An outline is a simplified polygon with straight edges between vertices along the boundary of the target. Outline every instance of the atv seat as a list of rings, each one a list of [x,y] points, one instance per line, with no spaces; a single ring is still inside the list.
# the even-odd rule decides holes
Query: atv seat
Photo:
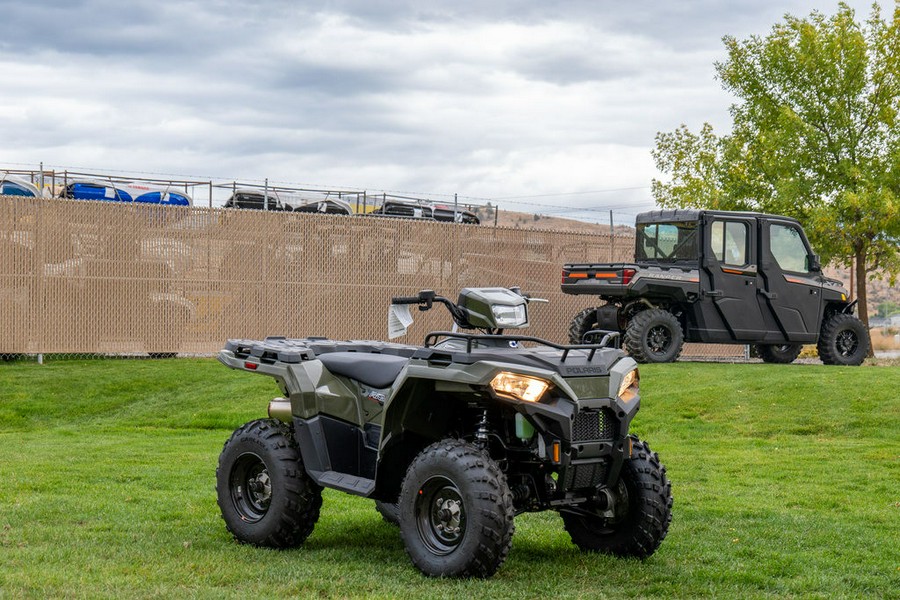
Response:
[[[391,386],[401,371],[408,364],[408,358],[392,355],[355,352],[331,352],[318,355],[317,357],[331,373],[348,377],[375,388],[382,389]]]

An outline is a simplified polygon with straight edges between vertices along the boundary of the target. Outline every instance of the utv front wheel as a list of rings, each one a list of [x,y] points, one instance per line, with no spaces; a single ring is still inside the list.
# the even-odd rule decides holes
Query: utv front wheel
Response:
[[[653,554],[666,536],[671,519],[672,499],[671,486],[657,454],[651,451],[647,443],[633,438],[633,457],[624,462],[619,483],[613,490],[614,505],[607,511],[602,511],[590,505],[583,505],[572,511],[560,511],[564,525],[573,542],[580,550],[604,553],[622,557],[646,558]]]
[[[660,309],[649,309],[638,313],[632,318],[627,327],[624,340],[629,354],[639,363],[666,363],[675,361],[681,353],[683,344],[683,330],[677,318],[670,312]]]
[[[220,456],[216,474],[218,503],[227,528],[239,542],[274,548],[298,547],[310,535],[317,520],[322,501],[320,488],[306,473],[289,429],[285,424],[273,419],[251,421],[237,429],[226,443]]]
[[[867,329],[860,319],[852,315],[843,313],[837,313],[828,318],[823,324],[817,347],[820,358],[825,365],[859,366],[865,359],[869,350],[869,338]]]
[[[504,562],[510,549],[514,530],[514,509],[511,494],[503,474],[495,462],[485,453],[476,447],[460,440],[449,439],[433,444],[421,452],[408,468],[400,496],[400,531],[408,554],[415,565],[426,575],[437,577],[491,577]]]
[[[758,355],[765,363],[782,364],[788,364],[793,362],[799,355],[802,349],[802,345],[798,344],[785,344],[781,345],[761,344],[756,344],[756,350]]]

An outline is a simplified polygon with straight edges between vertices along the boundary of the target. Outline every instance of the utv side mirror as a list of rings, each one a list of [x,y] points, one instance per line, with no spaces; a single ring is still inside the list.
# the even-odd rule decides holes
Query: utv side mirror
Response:
[[[821,266],[821,261],[819,255],[813,254],[808,257],[808,261],[809,265],[808,267],[810,272],[820,272],[822,267]]]

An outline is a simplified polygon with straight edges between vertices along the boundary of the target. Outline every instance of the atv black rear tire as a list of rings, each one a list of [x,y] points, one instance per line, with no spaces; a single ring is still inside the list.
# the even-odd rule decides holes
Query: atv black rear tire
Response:
[[[237,429],[223,447],[216,473],[218,503],[227,528],[239,542],[274,548],[286,548],[300,546],[311,533],[318,518],[322,502],[321,489],[305,472],[298,449],[288,426],[274,419],[264,419],[250,422]]]
[[[819,356],[823,363],[830,365],[859,366],[865,359],[869,351],[869,336],[866,328],[862,321],[853,315],[842,313],[837,313],[826,319],[822,327],[817,346]]]
[[[638,363],[666,363],[675,361],[681,353],[683,346],[683,330],[677,318],[670,312],[660,309],[649,309],[638,313],[632,318],[627,327],[624,340],[628,352]]]
[[[375,501],[375,505],[376,509],[382,517],[385,522],[398,527],[400,522],[399,515],[399,507],[397,503],[392,503],[379,501]]]
[[[661,463],[657,454],[651,451],[647,444],[632,436],[633,446],[632,457],[624,462],[616,491],[621,503],[615,511],[617,517],[609,518],[599,514],[591,515],[581,512],[560,512],[566,529],[575,545],[582,551],[598,552],[623,557],[647,558],[656,551],[667,534],[672,516],[672,504],[671,485],[667,479],[665,467]],[[580,507],[590,512],[591,506]]]
[[[776,364],[788,364],[793,362],[799,355],[802,350],[802,344],[785,344],[781,345],[767,344],[758,344],[755,346],[758,355],[764,362]]]
[[[514,510],[512,496],[504,475],[494,460],[478,448],[461,440],[447,439],[427,447],[414,460],[407,471],[400,497],[400,530],[407,552],[415,566],[430,577],[472,577],[487,578],[494,574],[506,559],[511,546],[514,529]]]
[[[569,344],[582,344],[585,333],[600,328],[596,318],[597,312],[597,307],[585,308],[574,316],[570,324],[569,331]]]

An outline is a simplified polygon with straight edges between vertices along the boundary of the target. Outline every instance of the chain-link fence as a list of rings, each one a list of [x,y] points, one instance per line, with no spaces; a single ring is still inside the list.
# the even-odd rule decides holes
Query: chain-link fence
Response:
[[[567,262],[606,261],[611,256],[609,228],[590,234],[380,218],[12,197],[0,197],[0,352],[4,357],[50,355],[132,356],[215,353],[227,338],[260,338],[268,335],[323,336],[339,339],[386,339],[389,298],[431,288],[451,298],[465,286],[517,286],[551,303],[533,305],[531,334],[560,342],[565,341],[570,318],[593,301],[591,297],[563,295],[559,288],[561,266]],[[419,343],[427,331],[448,328],[450,319],[442,310],[415,314],[416,321],[403,342]],[[685,356],[742,358],[743,347],[703,347],[687,348]],[[633,240],[616,233],[613,260],[631,260]]]

